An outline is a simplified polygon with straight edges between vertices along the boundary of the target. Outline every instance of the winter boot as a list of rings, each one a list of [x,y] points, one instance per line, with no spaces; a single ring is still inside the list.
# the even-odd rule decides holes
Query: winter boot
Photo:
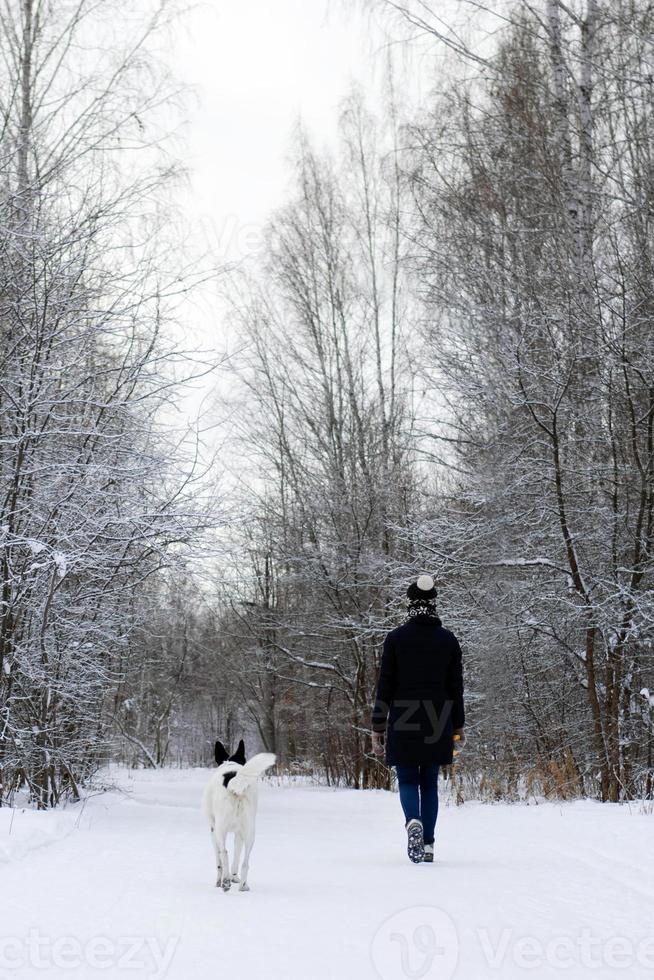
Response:
[[[434,844],[424,844],[424,856],[423,860],[427,863],[433,863],[434,859]]]
[[[420,820],[415,818],[408,821],[406,826],[407,834],[407,852],[410,860],[414,863],[422,863],[424,856],[424,850],[423,827]]]

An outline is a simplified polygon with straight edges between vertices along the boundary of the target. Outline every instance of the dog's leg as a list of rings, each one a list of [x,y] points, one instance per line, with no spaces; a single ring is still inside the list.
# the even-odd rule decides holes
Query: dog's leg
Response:
[[[214,850],[215,856],[217,874],[216,887],[221,887],[222,883],[222,868],[219,845],[216,836],[214,826],[211,829],[211,838]]]
[[[241,869],[241,878],[240,891],[246,891],[250,890],[247,881],[249,866],[249,861],[250,855],[254,842],[254,836],[252,835],[245,841],[244,852],[244,857]]]
[[[231,880],[229,872],[229,859],[226,844],[226,833],[223,833],[219,841],[220,858],[220,862],[222,869],[222,887],[225,892],[229,890],[231,886]]]
[[[232,882],[237,882],[240,880],[238,870],[239,872],[239,866],[243,844],[242,838],[239,834],[235,834],[234,843],[234,856],[232,864],[232,873],[231,878]]]

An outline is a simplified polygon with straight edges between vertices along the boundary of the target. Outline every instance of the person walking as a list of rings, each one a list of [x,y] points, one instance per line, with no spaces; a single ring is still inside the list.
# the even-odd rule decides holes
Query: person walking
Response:
[[[436,611],[436,590],[431,575],[422,574],[407,589],[408,620],[386,636],[372,717],[372,742],[375,755],[386,758],[387,765],[396,767],[400,798],[407,832],[407,852],[412,863],[433,862],[435,830],[438,813],[438,776],[440,766],[452,764],[454,736],[459,736],[459,746],[465,741],[465,720],[461,648],[454,634],[443,627]]]

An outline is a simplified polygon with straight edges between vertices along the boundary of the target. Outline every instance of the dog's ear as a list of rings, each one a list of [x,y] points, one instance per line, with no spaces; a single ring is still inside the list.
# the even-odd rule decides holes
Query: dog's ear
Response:
[[[220,765],[227,760],[229,756],[227,751],[220,740],[216,740],[215,745],[214,754],[217,765]]]
[[[231,756],[229,760],[237,763],[241,765],[245,765],[246,760],[244,742],[242,738],[239,742],[238,747],[235,753]]]

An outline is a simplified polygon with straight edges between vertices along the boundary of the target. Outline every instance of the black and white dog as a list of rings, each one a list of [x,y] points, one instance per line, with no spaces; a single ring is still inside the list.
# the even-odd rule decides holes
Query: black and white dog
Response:
[[[250,854],[254,843],[257,802],[257,780],[261,774],[275,763],[276,756],[269,753],[259,753],[246,762],[244,742],[241,738],[236,752],[231,757],[220,741],[215,742],[215,758],[219,768],[213,775],[204,792],[204,809],[209,821],[216,859],[217,873],[216,885],[228,892],[232,882],[240,882],[240,891],[250,890],[247,881]],[[229,832],[234,833],[234,853],[231,873],[225,838]],[[239,863],[243,852],[243,859],[239,874]]]

